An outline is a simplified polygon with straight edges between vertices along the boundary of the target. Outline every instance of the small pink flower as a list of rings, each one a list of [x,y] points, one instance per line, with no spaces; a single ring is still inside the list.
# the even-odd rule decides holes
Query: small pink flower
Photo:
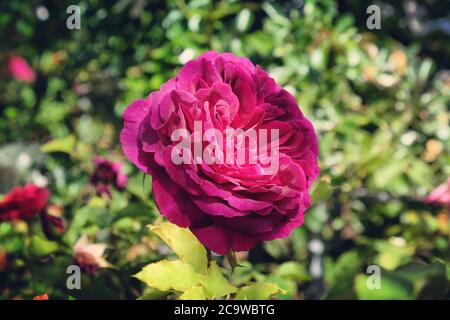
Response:
[[[17,55],[13,55],[9,60],[9,71],[10,73],[16,80],[30,83],[35,81],[36,77],[36,73],[35,72],[30,66],[26,60],[22,57]]]
[[[98,194],[111,196],[111,187],[116,187],[123,190],[126,186],[128,181],[128,177],[123,173],[122,169],[122,165],[120,161],[113,162],[106,159],[102,157],[95,157],[94,160],[95,170],[91,177],[91,182],[95,187]]]
[[[429,203],[434,203],[439,204],[445,206],[450,206],[450,178],[448,178],[447,182],[444,183],[440,185],[431,192],[426,198],[426,202]]]
[[[98,268],[105,268],[111,266],[103,257],[104,252],[106,248],[106,244],[98,243],[90,243],[86,235],[82,235],[78,241],[75,244],[73,248],[73,255],[74,261],[81,269],[83,271],[90,275],[95,275]]]

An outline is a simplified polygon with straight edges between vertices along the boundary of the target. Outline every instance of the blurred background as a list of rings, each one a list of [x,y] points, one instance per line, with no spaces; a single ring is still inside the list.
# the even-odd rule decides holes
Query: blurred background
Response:
[[[357,1],[307,0],[253,2],[242,1],[174,0],[163,2],[149,0],[79,1],[81,29],[68,30],[66,21],[70,15],[66,11],[73,1],[1,1],[0,7],[0,194],[5,195],[14,187],[30,183],[47,188],[51,193],[47,211],[57,230],[46,230],[43,215],[27,221],[0,221],[0,299],[28,299],[47,292],[51,299],[136,298],[144,291],[140,282],[132,277],[142,266],[172,254],[157,237],[149,234],[146,225],[161,219],[152,201],[150,177],[145,178],[123,157],[118,140],[123,111],[131,101],[146,96],[176,74],[183,64],[207,50],[228,51],[247,57],[264,69],[296,97],[302,110],[313,123],[319,138],[321,175],[313,190],[313,207],[307,212],[305,225],[295,230],[289,238],[261,244],[249,253],[238,254],[240,265],[230,277],[235,285],[254,279],[276,283],[287,291],[278,299],[404,299],[449,298],[450,260],[450,186],[445,185],[450,174],[450,40],[450,5],[448,0]],[[91,249],[93,242],[103,246],[97,253],[97,266],[113,265],[83,273],[82,290],[67,290],[65,268]],[[108,167],[109,162],[122,163],[121,174],[129,177],[126,186],[111,181],[100,186],[102,165]],[[382,269],[381,290],[371,290],[366,286],[367,268],[372,264]],[[373,3],[381,8],[381,30],[367,30],[367,9]],[[432,199],[428,197],[439,186]],[[101,156],[105,162],[93,160]]]

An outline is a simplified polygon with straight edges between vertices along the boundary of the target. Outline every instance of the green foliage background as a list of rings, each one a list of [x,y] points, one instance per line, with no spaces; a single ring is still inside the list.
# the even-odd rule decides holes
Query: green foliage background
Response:
[[[114,190],[111,202],[97,197],[89,181],[94,155],[124,160],[118,142],[124,108],[135,99],[144,97],[178,72],[183,63],[207,50],[228,51],[247,57],[267,70],[278,82],[295,95],[302,110],[312,121],[319,135],[321,176],[313,191],[314,206],[307,213],[305,225],[295,230],[289,238],[262,244],[248,254],[238,254],[240,266],[231,274],[225,271],[236,287],[253,280],[276,284],[286,291],[276,296],[281,299],[384,299],[449,298],[450,227],[449,209],[424,203],[423,198],[450,175],[450,86],[448,30],[419,35],[398,24],[407,21],[401,5],[391,5],[395,12],[382,20],[382,29],[370,31],[365,26],[365,10],[371,1],[317,1],[261,2],[201,0],[185,1],[120,0],[116,1],[79,1],[82,13],[80,30],[68,30],[66,9],[72,1],[3,1],[0,5],[0,58],[2,70],[0,88],[0,193],[4,194],[14,186],[28,181],[47,180],[52,194],[51,203],[61,205],[69,230],[57,241],[46,241],[38,223],[0,223],[0,248],[7,252],[8,264],[0,276],[0,295],[2,299],[29,298],[47,291],[53,299],[121,298],[134,299],[146,292],[142,284],[133,277],[144,265],[172,256],[171,252],[156,236],[148,232],[145,225],[161,220],[151,197],[150,177],[145,179],[130,163],[125,166],[131,179],[125,191]],[[83,274],[82,290],[70,291],[65,286],[66,268],[72,261],[72,246],[81,234],[88,234],[92,240],[109,244],[105,257],[115,269],[101,269],[95,278]],[[21,54],[38,73],[33,85],[11,80],[5,70],[9,54]],[[368,290],[366,268],[373,263],[382,268],[382,290]],[[435,1],[423,19],[433,19],[448,8],[446,1]],[[40,22],[34,11],[40,6],[45,6],[50,14],[48,20]]]

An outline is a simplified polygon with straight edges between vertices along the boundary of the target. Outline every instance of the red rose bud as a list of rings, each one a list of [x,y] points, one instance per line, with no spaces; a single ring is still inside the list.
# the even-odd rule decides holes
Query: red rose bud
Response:
[[[189,228],[208,249],[220,254],[226,254],[231,251],[247,251],[261,241],[287,237],[293,229],[303,224],[305,211],[311,206],[309,190],[319,173],[317,138],[312,124],[303,114],[293,96],[279,85],[261,68],[245,58],[240,58],[228,53],[219,53],[211,51],[185,64],[176,77],[163,84],[159,91],[153,92],[146,98],[137,100],[130,104],[124,112],[124,125],[120,137],[123,152],[140,170],[152,176],[152,189],[156,203],[161,213],[176,225]]]
[[[128,178],[122,171],[122,165],[120,161],[113,162],[106,159],[102,157],[95,157],[93,163],[94,161],[95,168],[94,172],[91,176],[91,183],[95,186],[96,190],[99,195],[106,195],[111,197],[111,188],[115,187],[119,189],[123,189],[127,186]]]
[[[22,187],[17,187],[11,190],[0,202],[0,221],[5,220],[15,220],[19,219],[28,220],[35,216],[47,206],[47,201],[51,193],[45,188],[39,187],[33,184],[28,184]]]

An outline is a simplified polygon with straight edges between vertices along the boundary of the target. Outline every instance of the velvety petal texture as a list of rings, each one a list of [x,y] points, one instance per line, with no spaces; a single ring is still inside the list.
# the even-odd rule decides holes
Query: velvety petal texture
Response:
[[[124,127],[120,136],[122,148],[127,158],[145,173],[152,175],[154,198],[160,212],[172,222],[180,226],[189,228],[206,247],[219,254],[226,254],[231,251],[243,251],[251,249],[260,241],[271,240],[288,236],[292,230],[302,224],[305,211],[311,205],[309,189],[319,173],[317,161],[318,153],[317,138],[312,124],[302,113],[294,97],[280,86],[262,69],[245,58],[240,58],[228,53],[219,53],[211,51],[203,54],[198,58],[185,64],[177,76],[166,83],[156,92],[151,93],[147,98],[133,101],[124,112]],[[179,141],[172,141],[172,133],[179,128],[194,134],[197,122],[201,122],[203,132],[208,129],[216,130],[226,136],[226,130],[230,128],[244,132],[251,130],[270,131],[275,128],[279,131],[278,150],[279,165],[275,171],[269,171],[266,165],[256,162],[238,160],[233,153],[233,163],[188,163],[174,164],[171,155]],[[247,151],[256,147],[245,143],[235,148],[236,152],[243,148]],[[264,147],[272,154],[275,147],[270,140]],[[218,138],[214,135],[205,138],[212,141]],[[186,156],[194,158],[193,153]]]

